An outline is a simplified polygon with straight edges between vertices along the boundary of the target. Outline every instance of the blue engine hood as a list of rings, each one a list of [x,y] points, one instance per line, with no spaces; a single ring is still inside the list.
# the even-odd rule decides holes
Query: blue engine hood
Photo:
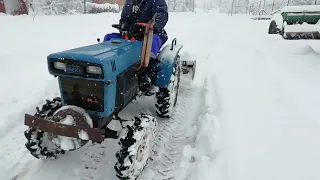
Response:
[[[102,65],[105,78],[112,76],[116,76],[134,64],[141,60],[141,56],[142,46],[142,42],[138,41],[133,41],[122,39],[111,39],[110,41],[81,47],[64,51],[51,54],[47,57],[48,61],[48,66],[52,61],[56,61],[60,59],[67,59],[77,61],[81,61],[85,62],[98,64]],[[50,72],[50,66],[49,70]]]

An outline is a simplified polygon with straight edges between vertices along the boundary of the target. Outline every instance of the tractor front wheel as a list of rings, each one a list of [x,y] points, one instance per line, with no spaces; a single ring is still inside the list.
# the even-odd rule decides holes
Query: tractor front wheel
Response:
[[[54,144],[51,140],[50,142],[49,134],[40,130],[32,128],[30,128],[24,132],[27,142],[25,145],[26,147],[30,152],[33,156],[39,159],[56,159],[58,154],[64,154],[65,152]],[[40,117],[47,120],[51,120],[52,117],[55,112],[62,107],[61,100],[60,98],[56,98],[51,101],[49,100],[43,105],[41,109],[37,109],[38,112],[34,115],[37,117]]]
[[[118,144],[121,146],[120,150],[116,154],[117,162],[114,167],[117,177],[122,180],[132,179],[136,179],[140,174],[146,165],[149,158],[150,158],[153,146],[155,131],[157,125],[157,121],[153,116],[146,114],[141,114],[137,117],[134,117],[133,121],[134,121],[133,125],[126,127],[127,131],[122,135]]]

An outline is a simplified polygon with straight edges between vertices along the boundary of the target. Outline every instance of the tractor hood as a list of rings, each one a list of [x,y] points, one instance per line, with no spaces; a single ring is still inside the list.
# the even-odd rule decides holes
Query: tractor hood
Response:
[[[85,73],[86,66],[96,66],[101,67],[103,72],[99,79],[106,79],[111,76],[115,77],[116,76],[134,64],[140,61],[141,57],[142,46],[142,42],[138,41],[133,41],[122,39],[111,39],[110,41],[77,48],[51,54],[47,57],[48,63],[49,72],[54,75],[76,76],[89,77],[91,76]],[[81,68],[81,72],[74,73],[67,71],[65,68],[64,71],[56,69],[54,63],[57,61],[67,64],[65,66],[75,66]],[[92,77],[99,77],[96,75],[92,75]]]

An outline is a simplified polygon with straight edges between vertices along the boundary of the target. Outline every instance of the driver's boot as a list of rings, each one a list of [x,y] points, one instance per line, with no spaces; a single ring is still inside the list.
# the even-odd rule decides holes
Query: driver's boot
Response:
[[[143,78],[143,82],[140,87],[140,88],[142,92],[145,96],[151,96],[155,94],[156,92],[156,90],[154,86],[152,85],[155,83],[151,81],[156,77],[157,72],[156,71],[156,67],[158,63],[159,60],[155,58],[150,58],[149,65],[147,69],[146,75]]]

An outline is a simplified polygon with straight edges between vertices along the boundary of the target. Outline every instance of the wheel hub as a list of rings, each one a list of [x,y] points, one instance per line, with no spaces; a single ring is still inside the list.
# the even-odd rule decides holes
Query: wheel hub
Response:
[[[148,147],[147,141],[148,137],[148,135],[146,135],[143,137],[143,141],[142,144],[138,147],[137,151],[136,160],[139,162],[143,161],[145,155],[145,151]]]
[[[85,116],[84,112],[85,112],[83,109],[75,106],[65,106],[56,111],[52,118],[52,121],[58,122],[62,124],[73,126],[77,125],[78,126],[88,127],[92,127],[92,121],[90,117],[89,116]],[[49,133],[48,136],[51,141],[57,146],[62,149],[68,151],[72,151],[80,148],[85,145],[88,141],[89,140],[84,140],[76,138],[62,136]]]

